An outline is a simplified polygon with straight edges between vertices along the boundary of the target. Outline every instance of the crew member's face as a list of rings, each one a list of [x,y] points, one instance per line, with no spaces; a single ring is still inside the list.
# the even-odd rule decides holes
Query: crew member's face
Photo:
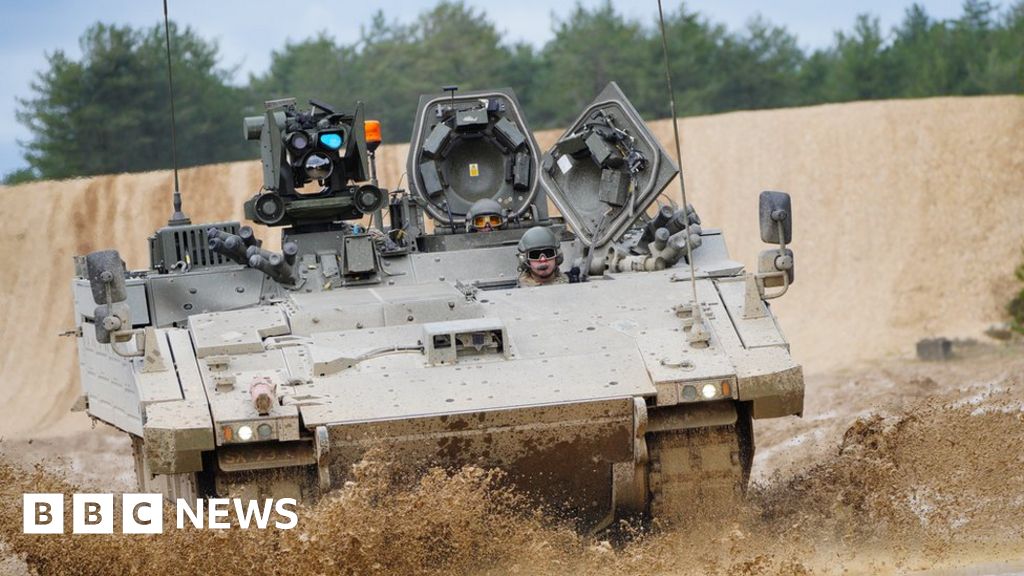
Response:
[[[533,250],[529,251],[527,261],[531,274],[540,279],[546,279],[551,277],[557,269],[557,261],[554,249],[546,248],[545,249]]]
[[[489,214],[485,215],[480,215],[473,218],[473,226],[476,231],[489,231],[500,228],[501,222],[501,217],[494,214]]]

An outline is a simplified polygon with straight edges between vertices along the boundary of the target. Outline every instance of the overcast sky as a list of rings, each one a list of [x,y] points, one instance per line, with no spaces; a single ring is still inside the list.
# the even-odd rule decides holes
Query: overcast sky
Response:
[[[289,2],[254,0],[170,0],[170,18],[193,27],[201,36],[219,41],[224,66],[240,66],[236,81],[244,82],[250,72],[260,73],[267,68],[271,50],[282,47],[287,40],[301,40],[323,29],[340,41],[359,36],[360,28],[380,8],[391,18],[407,21],[434,4],[434,0],[397,0],[386,2],[335,0],[310,0]],[[0,135],[0,174],[25,165],[16,141],[28,139],[28,132],[15,120],[16,98],[30,96],[29,82],[45,65],[45,53],[61,49],[76,59],[80,54],[77,40],[88,26],[97,21],[146,27],[162,21],[162,0],[91,0],[87,2],[68,0],[0,0],[4,12],[0,24]],[[886,31],[900,20],[909,1],[863,0],[856,1],[782,0],[768,2],[749,0],[688,0],[686,6],[732,29],[739,29],[757,12],[772,22],[786,26],[806,49],[827,46],[837,29],[849,29],[857,13],[866,12],[878,15]],[[466,0],[466,4],[482,9],[510,41],[525,41],[541,47],[552,35],[552,18],[565,17],[575,5],[572,1],[516,0],[500,1]],[[611,0],[619,12],[631,18],[653,23],[657,13],[657,1]],[[934,18],[952,18],[960,15],[960,0],[919,0]],[[582,5],[599,5],[602,0],[581,0]],[[677,5],[673,0],[665,0],[666,11]]]

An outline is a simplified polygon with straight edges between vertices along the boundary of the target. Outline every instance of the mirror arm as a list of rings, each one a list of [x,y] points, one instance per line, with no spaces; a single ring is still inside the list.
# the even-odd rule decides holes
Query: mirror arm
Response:
[[[786,239],[784,234],[784,230],[783,219],[778,219],[780,220],[776,220],[776,225],[778,230],[779,238],[779,242],[780,248],[784,254],[785,253],[786,245]]]
[[[788,291],[789,285],[789,273],[785,270],[769,273],[757,274],[758,290],[764,300],[774,299],[782,296]],[[778,292],[772,293],[766,293],[764,285],[764,280],[768,278],[774,278],[782,276],[783,284]],[[783,219],[777,219],[776,224],[778,231],[780,241],[779,242],[780,251],[785,255],[786,246],[783,223]]]
[[[757,277],[759,291],[764,300],[774,299],[782,296],[788,291],[789,285],[789,273],[785,270],[766,274],[758,274]],[[781,275],[783,281],[783,285],[778,292],[769,294],[765,292],[763,280],[770,277],[777,277]],[[784,230],[783,219],[776,220],[779,237],[779,244],[781,252],[785,255],[786,245]]]

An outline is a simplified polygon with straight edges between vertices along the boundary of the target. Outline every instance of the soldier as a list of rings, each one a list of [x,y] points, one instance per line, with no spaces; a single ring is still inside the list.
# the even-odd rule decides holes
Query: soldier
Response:
[[[500,229],[504,226],[505,222],[500,204],[496,201],[488,198],[479,200],[473,203],[465,215],[467,232],[475,232],[496,230]]]
[[[569,279],[560,271],[559,266],[563,261],[563,256],[558,239],[555,234],[548,227],[536,226],[531,228],[522,236],[518,245],[518,255],[520,263],[520,274],[518,280],[519,286],[535,286],[567,283]]]

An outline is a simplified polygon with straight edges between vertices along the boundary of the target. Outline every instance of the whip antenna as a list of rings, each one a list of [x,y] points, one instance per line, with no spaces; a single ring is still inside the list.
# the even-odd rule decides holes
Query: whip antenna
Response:
[[[687,201],[683,173],[680,141],[674,94],[670,71],[669,56],[662,1],[658,0],[659,23],[663,50],[663,56],[674,138],[674,147],[679,170],[678,179],[684,211],[688,211],[689,205]],[[692,256],[693,251],[691,243],[687,238],[686,251],[690,274],[690,283],[692,290],[692,314],[694,321],[691,331],[690,338],[691,342],[698,342],[706,335],[701,320],[700,307],[698,302],[695,278],[695,269]]]
[[[182,205],[178,173],[178,167],[176,151],[175,111],[174,100],[172,67],[167,0],[163,0],[167,65],[168,83],[170,102],[171,126],[172,161],[174,179],[173,212],[168,224],[170,226],[190,225],[191,221],[181,210]]]

